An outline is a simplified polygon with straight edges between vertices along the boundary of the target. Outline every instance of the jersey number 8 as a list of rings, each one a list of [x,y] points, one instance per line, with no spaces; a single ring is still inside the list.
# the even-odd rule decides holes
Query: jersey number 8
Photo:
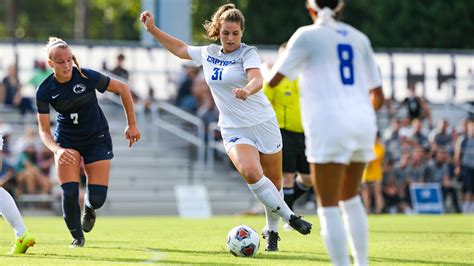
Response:
[[[353,55],[353,49],[351,45],[347,44],[339,44],[337,47],[339,62],[339,69],[341,80],[344,85],[353,85],[354,83],[354,78]]]

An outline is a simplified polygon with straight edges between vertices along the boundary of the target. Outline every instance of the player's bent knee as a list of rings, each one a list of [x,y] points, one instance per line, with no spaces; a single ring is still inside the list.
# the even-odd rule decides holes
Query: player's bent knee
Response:
[[[104,205],[106,199],[108,187],[106,186],[99,185],[95,185],[91,184],[93,185],[88,185],[88,201],[90,205],[93,209],[98,209]]]

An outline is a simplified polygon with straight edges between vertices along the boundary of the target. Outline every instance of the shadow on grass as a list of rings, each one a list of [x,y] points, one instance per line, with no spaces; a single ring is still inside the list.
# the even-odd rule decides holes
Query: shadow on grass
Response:
[[[318,258],[317,255],[321,256],[326,257],[326,254],[312,253],[315,255],[310,255],[306,252],[300,252],[299,256],[294,254],[299,252],[286,251],[288,252],[269,253],[264,251],[260,251],[255,257],[250,258],[253,262],[258,263],[258,260],[262,259],[269,260],[275,260],[290,261],[301,260],[308,261],[329,263],[329,260],[327,259]],[[147,248],[151,251],[158,252],[163,252],[192,254],[215,255],[227,255],[232,256],[227,250],[213,251],[193,250],[181,249],[159,248],[161,249],[153,248]],[[171,262],[173,261],[164,259],[163,262]]]
[[[450,232],[430,231],[394,231],[391,229],[387,229],[389,230],[370,230],[370,233],[381,233],[399,234],[411,234],[409,235],[416,234],[420,234],[447,235],[474,235],[474,232],[465,231],[461,232],[457,231],[458,232]]]

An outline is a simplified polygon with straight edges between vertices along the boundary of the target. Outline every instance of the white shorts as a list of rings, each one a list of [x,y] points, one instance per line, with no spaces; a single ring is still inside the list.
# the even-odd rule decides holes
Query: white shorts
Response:
[[[273,154],[278,152],[283,148],[282,139],[279,126],[275,117],[263,123],[254,126],[239,128],[221,128],[221,134],[226,152],[228,152],[233,146],[241,144],[247,144],[256,147],[258,151],[264,154]]]
[[[372,161],[375,157],[373,151],[373,147],[375,143],[376,133],[376,126],[375,119],[367,118],[337,119],[334,117],[328,120],[325,116],[324,122],[318,121],[305,128],[306,155],[308,162],[321,164],[326,163],[334,163],[349,164],[352,162],[362,162],[366,163]]]

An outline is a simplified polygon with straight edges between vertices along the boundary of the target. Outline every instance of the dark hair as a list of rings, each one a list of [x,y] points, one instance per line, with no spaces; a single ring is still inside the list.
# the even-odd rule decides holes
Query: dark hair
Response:
[[[333,10],[338,6],[340,0],[315,0],[317,5],[322,9],[322,8],[327,7]]]

